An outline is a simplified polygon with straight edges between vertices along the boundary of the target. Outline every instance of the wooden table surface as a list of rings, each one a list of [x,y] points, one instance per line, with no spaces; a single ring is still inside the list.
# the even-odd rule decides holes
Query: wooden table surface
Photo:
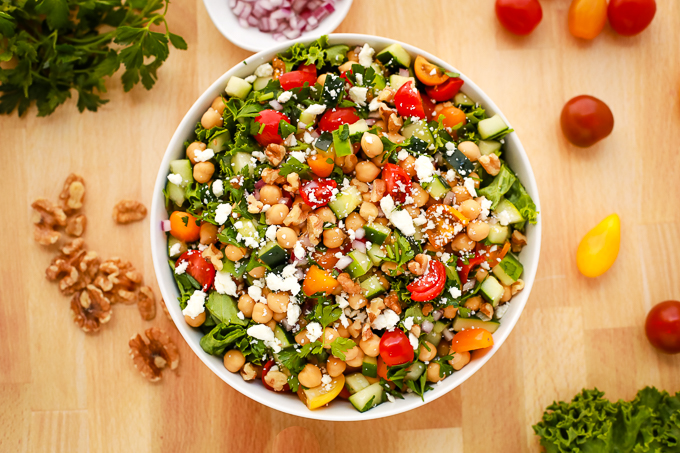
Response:
[[[278,413],[246,398],[223,383],[201,363],[161,311],[153,322],[142,321],[135,306],[115,306],[111,322],[95,335],[86,335],[72,323],[68,300],[43,275],[55,251],[33,243],[30,202],[39,197],[56,198],[65,177],[73,171],[86,177],[87,245],[105,257],[120,256],[133,262],[157,291],[149,246],[148,221],[120,227],[111,220],[112,206],[122,198],[139,199],[149,206],[158,165],[173,131],[191,104],[217,77],[251,53],[232,46],[214,27],[201,0],[175,0],[170,9],[170,27],[189,42],[189,51],[172,51],[152,92],[139,87],[123,95],[119,80],[108,83],[111,102],[97,113],[78,114],[73,101],[48,118],[36,118],[34,109],[25,118],[1,117],[0,209],[4,225],[0,296],[0,451],[5,452],[353,452],[464,451],[470,453],[539,451],[531,426],[554,399],[569,399],[582,388],[596,386],[612,398],[632,398],[640,387],[651,384],[674,392],[680,390],[680,356],[664,356],[652,350],[643,333],[644,316],[653,304],[668,299],[680,299],[680,152],[680,51],[680,1],[658,0],[658,12],[650,28],[635,38],[618,37],[608,26],[594,42],[577,41],[568,32],[566,22],[569,0],[543,0],[544,20],[531,36],[519,39],[500,28],[491,1],[402,0],[382,1],[356,0],[338,31],[382,35],[411,43],[444,58],[478,83],[511,120],[531,159],[541,195],[544,228],[541,261],[534,288],[521,320],[500,351],[475,376],[446,396],[413,412],[377,421],[349,423],[315,422]],[[565,101],[578,94],[592,94],[607,102],[615,115],[613,135],[591,149],[578,149],[566,143],[559,128],[559,113]],[[575,250],[582,235],[612,211],[622,218],[622,241],[619,259],[608,273],[594,281],[582,277],[575,267]],[[153,325],[172,333],[182,354],[179,369],[154,385],[143,380],[128,356],[128,338]]]

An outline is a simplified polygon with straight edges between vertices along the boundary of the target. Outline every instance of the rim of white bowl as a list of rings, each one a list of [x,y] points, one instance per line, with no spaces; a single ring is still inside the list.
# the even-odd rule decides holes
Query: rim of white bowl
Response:
[[[415,395],[405,395],[405,399],[383,404],[364,413],[360,413],[349,405],[333,405],[312,411],[307,409],[294,394],[276,394],[267,390],[259,383],[250,383],[243,381],[239,374],[232,374],[225,369],[220,358],[209,355],[202,350],[199,344],[201,332],[187,325],[177,303],[166,303],[168,310],[179,331],[197,356],[223,381],[242,394],[266,406],[288,414],[310,419],[332,421],[363,421],[396,415],[422,406],[444,395],[460,385],[480,369],[502,345],[514,328],[526,304],[534,282],[539,260],[541,241],[541,214],[536,224],[527,226],[528,245],[523,249],[520,258],[525,267],[524,272],[525,289],[513,298],[500,326],[494,335],[494,347],[480,354],[473,354],[473,360],[466,367],[450,376],[425,394],[425,403]],[[276,47],[258,53],[239,63],[224,74],[203,93],[188,111],[174,133],[166,150],[158,172],[154,188],[150,219],[152,258],[161,293],[165,301],[176,301],[179,294],[168,263],[166,234],[161,230],[161,221],[169,218],[165,210],[163,193],[170,161],[184,155],[184,141],[190,138],[196,124],[217,95],[222,92],[229,77],[236,75],[244,77],[257,67],[288,47],[291,43],[282,43]],[[393,43],[400,43],[412,56],[419,54],[446,69],[460,73],[465,83],[463,91],[492,113],[500,115],[507,124],[511,125],[492,100],[473,82],[457,69],[439,58],[409,44],[378,36],[358,34],[333,34],[329,36],[330,44],[362,45],[366,43],[374,47],[384,47]],[[540,212],[540,201],[536,182],[527,154],[514,131],[505,138],[507,154],[505,156],[531,196]],[[315,38],[310,38],[296,42],[310,43]]]
[[[271,33],[262,32],[253,27],[243,28],[239,23],[237,18],[228,4],[228,0],[202,0],[213,23],[223,36],[237,46],[250,51],[256,52],[284,45],[289,46],[296,42],[301,42],[309,39],[313,40],[323,35],[332,33],[337,28],[347,15],[352,4],[353,0],[338,0],[335,5],[335,11],[320,21],[317,28],[303,33],[296,40],[276,41]]]

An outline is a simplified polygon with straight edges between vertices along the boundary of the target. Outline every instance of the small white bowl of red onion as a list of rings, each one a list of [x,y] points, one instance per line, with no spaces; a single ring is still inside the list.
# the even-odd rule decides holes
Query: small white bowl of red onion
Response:
[[[285,42],[306,39],[331,33],[342,21],[348,13],[353,0],[203,0],[211,19],[220,32],[230,41],[241,48],[256,52],[273,47]]]

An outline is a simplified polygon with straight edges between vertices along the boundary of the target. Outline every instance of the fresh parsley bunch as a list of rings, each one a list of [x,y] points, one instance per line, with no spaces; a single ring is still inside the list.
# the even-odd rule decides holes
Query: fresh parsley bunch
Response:
[[[22,116],[34,101],[38,106],[38,116],[47,116],[72,96],[74,89],[78,95],[77,109],[94,111],[108,101],[100,96],[106,92],[105,77],[111,77],[123,63],[125,67],[122,80],[125,91],[130,91],[140,80],[146,89],[152,88],[157,78],[157,70],[169,56],[169,42],[176,48],[185,50],[187,45],[183,38],[170,32],[165,17],[170,1],[160,0],[0,0],[0,62],[4,62],[0,72],[0,113],[11,114],[16,108]],[[165,33],[150,30],[153,25],[165,26]]]

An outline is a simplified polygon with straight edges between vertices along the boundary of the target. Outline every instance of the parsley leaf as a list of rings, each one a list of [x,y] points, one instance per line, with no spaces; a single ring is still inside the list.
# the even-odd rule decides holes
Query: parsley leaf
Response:
[[[279,175],[284,177],[290,174],[294,173],[298,174],[301,178],[306,179],[311,179],[310,171],[310,167],[305,163],[300,162],[297,158],[291,156],[288,159],[279,169]]]
[[[347,338],[337,337],[331,344],[331,351],[332,355],[344,361],[346,357],[345,352],[351,349],[357,345],[353,340]]]

